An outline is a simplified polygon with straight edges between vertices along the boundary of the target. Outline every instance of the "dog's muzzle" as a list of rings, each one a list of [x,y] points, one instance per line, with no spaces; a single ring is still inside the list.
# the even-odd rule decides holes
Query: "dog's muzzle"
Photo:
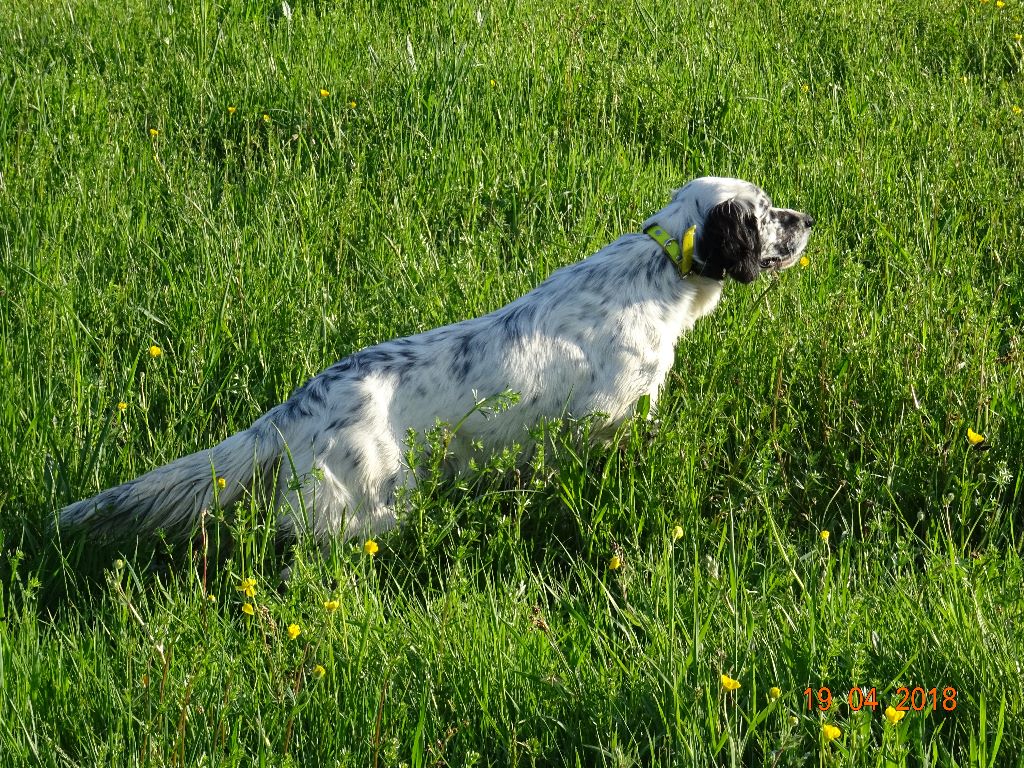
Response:
[[[795,264],[806,247],[810,229],[814,226],[814,219],[810,214],[794,213],[781,220],[790,230],[797,229],[799,234],[791,235],[781,255],[768,256],[760,259],[759,264],[762,271],[777,271],[785,269]]]

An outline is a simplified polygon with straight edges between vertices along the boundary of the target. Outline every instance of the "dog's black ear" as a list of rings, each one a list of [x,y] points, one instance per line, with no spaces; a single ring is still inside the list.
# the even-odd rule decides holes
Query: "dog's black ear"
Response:
[[[761,243],[758,222],[752,206],[748,203],[736,200],[729,200],[715,206],[707,215],[697,234],[697,259],[704,264],[699,270],[701,275],[721,280],[726,274],[739,282],[748,283],[756,279],[760,272]]]

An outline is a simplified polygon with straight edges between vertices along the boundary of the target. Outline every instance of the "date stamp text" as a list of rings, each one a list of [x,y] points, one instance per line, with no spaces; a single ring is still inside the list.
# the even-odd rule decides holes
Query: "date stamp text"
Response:
[[[957,690],[952,686],[927,688],[922,686],[909,687],[904,686],[896,689],[895,694],[896,700],[891,704],[896,711],[935,711],[939,709],[950,712],[957,708]],[[845,702],[854,713],[866,708],[874,709],[880,706],[876,687],[851,687],[845,695]],[[823,686],[816,689],[809,687],[803,692],[806,702],[808,711],[818,710],[825,713],[841,701],[834,696],[830,688]]]

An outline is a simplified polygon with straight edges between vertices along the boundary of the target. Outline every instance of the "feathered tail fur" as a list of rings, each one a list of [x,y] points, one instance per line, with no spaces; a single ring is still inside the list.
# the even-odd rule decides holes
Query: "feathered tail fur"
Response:
[[[282,453],[282,442],[279,435],[260,428],[259,422],[252,427],[237,433],[211,449],[196,452],[153,470],[135,479],[63,508],[59,515],[59,526],[64,529],[86,529],[105,538],[122,539],[160,530],[186,531],[199,520],[202,513],[216,505],[225,507],[253,492],[265,492],[272,489]]]

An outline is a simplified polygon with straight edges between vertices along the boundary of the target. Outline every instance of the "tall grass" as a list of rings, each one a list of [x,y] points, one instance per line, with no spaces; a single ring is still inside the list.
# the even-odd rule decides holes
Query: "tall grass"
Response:
[[[104,3],[79,0],[0,6],[0,762],[5,764],[530,765],[1010,765],[1023,753],[1024,543],[1024,281],[1020,237],[1024,220],[1024,15],[1016,1],[941,0],[935,5],[767,0],[753,4],[292,2]],[[747,288],[730,284],[720,309],[683,339],[653,427],[630,426],[616,450],[586,448],[586,422],[553,434],[532,472],[519,473],[507,455],[456,483],[423,483],[410,500],[414,513],[369,556],[358,542],[338,542],[331,552],[276,553],[265,510],[243,508],[210,523],[205,549],[150,542],[139,552],[102,552],[48,532],[56,508],[233,434],[328,364],[362,346],[493,310],[638,224],[688,178],[710,173],[751,178],[781,203],[816,215],[809,266]],[[901,687],[937,688],[938,706],[887,720]],[[874,688],[879,707],[851,707],[854,687]],[[943,708],[943,689],[956,688],[955,709]],[[830,688],[833,705],[820,712],[819,689]],[[972,448],[968,427],[987,439]]]

